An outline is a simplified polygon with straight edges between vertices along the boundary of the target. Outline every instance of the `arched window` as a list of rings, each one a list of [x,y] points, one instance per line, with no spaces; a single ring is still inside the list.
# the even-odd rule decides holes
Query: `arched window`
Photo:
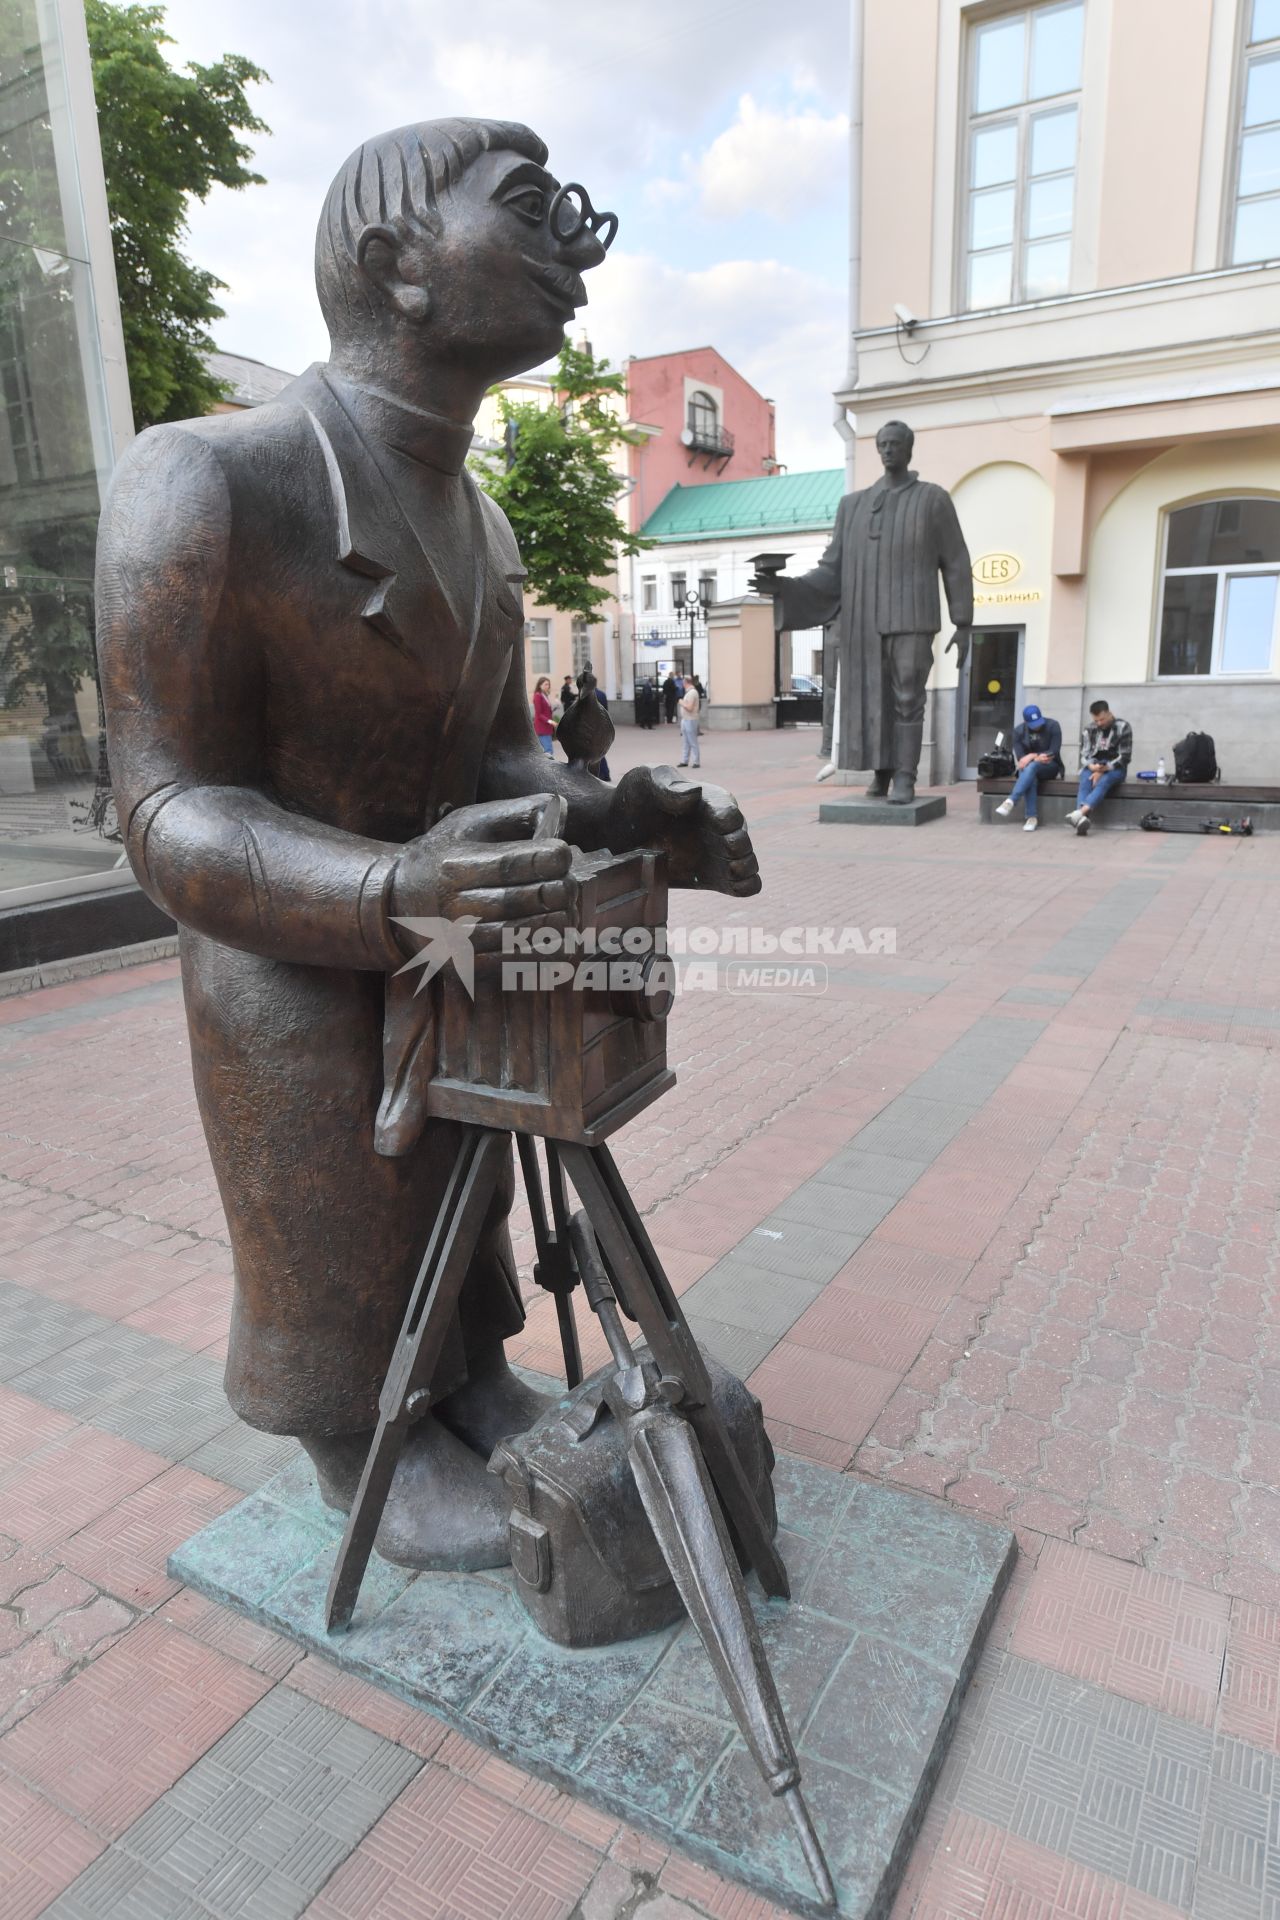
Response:
[[[700,389],[690,394],[688,405],[688,425],[694,446],[716,447],[718,441],[719,418],[717,406],[711,395]]]
[[[1165,551],[1157,673],[1161,676],[1220,676],[1276,673],[1277,625],[1280,609],[1280,500],[1226,497],[1176,509],[1166,515]]]

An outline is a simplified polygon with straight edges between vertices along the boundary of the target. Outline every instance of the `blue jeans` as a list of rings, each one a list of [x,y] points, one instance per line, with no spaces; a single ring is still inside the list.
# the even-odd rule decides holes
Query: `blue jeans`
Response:
[[[538,734],[536,737],[544,751],[547,755],[554,758],[553,741],[554,737],[550,735]]]
[[[1009,798],[1015,803],[1020,799],[1025,802],[1025,812],[1028,819],[1037,818],[1038,796],[1040,781],[1061,777],[1053,763],[1044,764],[1033,761],[1017,773]]]
[[[1098,779],[1096,785],[1092,785],[1092,775],[1089,767],[1081,769],[1077,797],[1077,807],[1089,806],[1091,813],[1096,811],[1102,800],[1125,780],[1125,769],[1121,767],[1108,769]]]

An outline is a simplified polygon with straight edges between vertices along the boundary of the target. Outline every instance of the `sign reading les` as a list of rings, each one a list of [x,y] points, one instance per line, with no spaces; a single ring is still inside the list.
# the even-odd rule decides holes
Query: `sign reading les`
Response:
[[[1007,586],[1019,576],[1022,570],[1022,562],[1010,553],[995,552],[981,556],[973,562],[972,571],[974,581],[989,588]]]

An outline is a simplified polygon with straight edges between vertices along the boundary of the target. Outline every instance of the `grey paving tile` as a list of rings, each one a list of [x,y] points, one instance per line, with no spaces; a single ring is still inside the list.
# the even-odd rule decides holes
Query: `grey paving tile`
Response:
[[[292,1437],[261,1433],[233,1417],[228,1425],[182,1457],[186,1466],[247,1492],[254,1492],[293,1461],[298,1453],[297,1443]]]
[[[109,1319],[66,1302],[52,1300],[35,1291],[6,1282],[0,1284],[0,1325],[3,1329],[3,1339],[0,1343],[0,1380],[9,1381],[91,1335],[100,1335],[114,1325]]]
[[[822,1281],[807,1282],[753,1265],[731,1253],[692,1285],[681,1298],[685,1312],[747,1330],[771,1335],[770,1344],[780,1338],[795,1322],[822,1290]]]
[[[134,1920],[134,1916],[198,1915],[203,1920],[289,1920],[302,1913],[336,1868],[420,1769],[420,1758],[303,1696],[278,1687],[259,1703],[69,1887],[49,1911],[61,1920]]]
[[[971,1105],[948,1104],[940,1100],[917,1099],[905,1094],[896,1099],[857,1133],[852,1144],[861,1151],[919,1162],[923,1157],[928,1165],[974,1116]]]
[[[861,1233],[844,1232],[815,1226],[773,1213],[747,1235],[734,1251],[748,1263],[763,1270],[821,1284],[828,1282],[852,1256],[865,1236]]]
[[[106,1409],[135,1397],[140,1390],[157,1391],[160,1378],[183,1363],[185,1350],[123,1325],[109,1322],[12,1377],[8,1384],[56,1409],[95,1423]]]
[[[971,1741],[957,1741],[957,1765],[948,1773],[948,1795],[957,1809],[1004,1825],[1019,1837],[1044,1846],[1185,1913],[1195,1912],[1197,1853],[1222,1887],[1234,1878],[1250,1902],[1260,1902],[1265,1885],[1273,1761],[1221,1741],[1215,1750],[1210,1732],[1005,1653],[985,1656],[974,1703],[978,1725]],[[1206,1920],[1221,1920],[1222,1911],[1216,1893],[1204,1910]]]
[[[873,1230],[897,1202],[894,1196],[870,1193],[858,1188],[834,1185],[816,1178],[807,1181],[774,1210],[777,1217],[864,1237]]]
[[[1008,989],[1002,997],[1002,1003],[1056,1006],[1066,1004],[1073,996],[1073,989],[1051,988],[1021,983]]]
[[[688,1322],[696,1340],[731,1371],[746,1379],[757,1368],[776,1343],[778,1337],[759,1330],[742,1328],[687,1310]]]
[[[984,1104],[1002,1083],[1007,1070],[1002,1062],[994,1071],[982,1071],[963,1062],[957,1065],[935,1065],[917,1077],[911,1084],[911,1098],[942,1102],[975,1109]]]
[[[845,1187],[884,1197],[891,1205],[904,1196],[927,1169],[929,1160],[886,1155],[855,1146],[843,1150],[822,1166],[811,1178],[818,1185]]]

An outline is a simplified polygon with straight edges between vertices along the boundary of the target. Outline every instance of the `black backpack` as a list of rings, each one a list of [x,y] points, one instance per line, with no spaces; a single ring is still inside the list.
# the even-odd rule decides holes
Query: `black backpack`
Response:
[[[1213,737],[1203,732],[1191,732],[1173,747],[1175,781],[1183,783],[1208,784],[1220,778]]]

